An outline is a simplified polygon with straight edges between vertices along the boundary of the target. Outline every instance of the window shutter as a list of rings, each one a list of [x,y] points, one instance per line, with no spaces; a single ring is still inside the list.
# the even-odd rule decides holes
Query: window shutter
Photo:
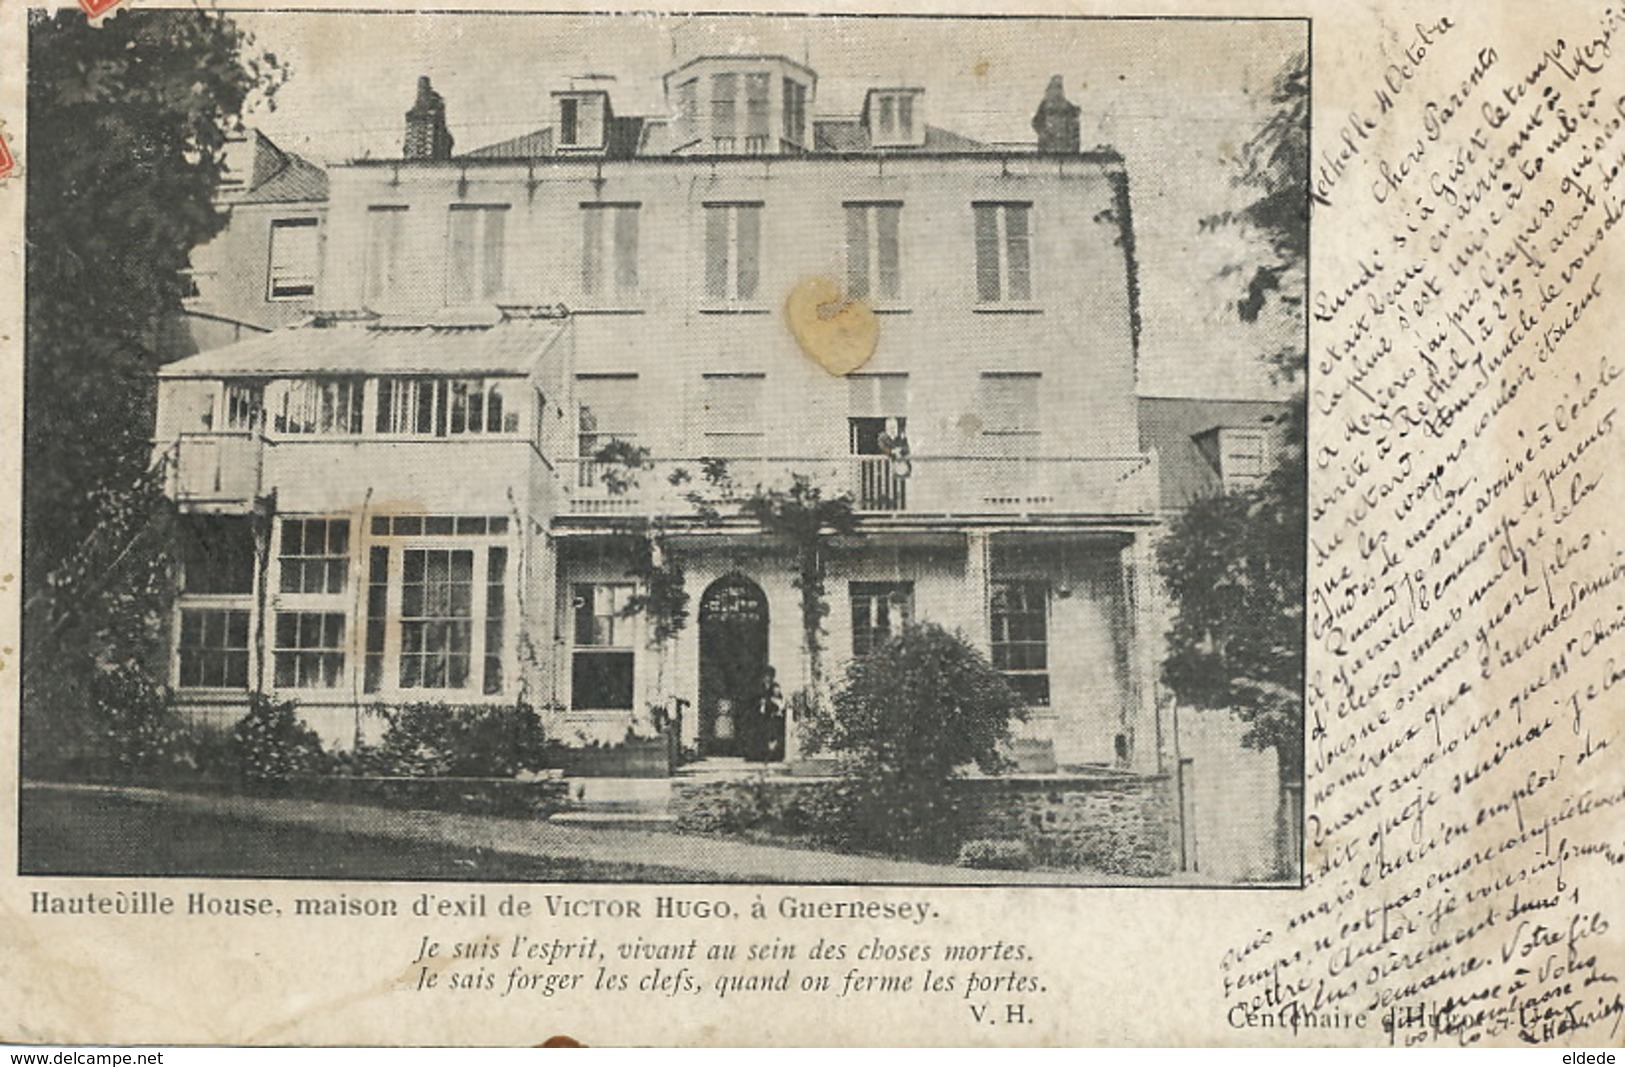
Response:
[[[635,293],[638,287],[638,228],[639,222],[638,207],[633,204],[616,208],[614,238],[615,246],[616,286],[622,294]]]
[[[738,231],[737,238],[738,272],[737,296],[744,301],[756,297],[759,281],[759,267],[761,207],[753,204],[736,206]]]
[[[989,303],[998,301],[1001,295],[998,211],[997,205],[979,204],[974,206],[977,298],[979,302]]]

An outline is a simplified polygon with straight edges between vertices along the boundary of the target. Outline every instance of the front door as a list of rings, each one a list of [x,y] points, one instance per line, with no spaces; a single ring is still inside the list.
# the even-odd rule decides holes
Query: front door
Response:
[[[709,585],[702,598],[699,615],[700,641],[700,665],[699,742],[701,755],[764,759],[773,747],[769,733],[772,716],[762,714],[762,699],[768,667],[768,603],[760,587],[740,574],[730,574]],[[775,728],[782,731],[782,717]],[[782,753],[782,735],[777,747]]]

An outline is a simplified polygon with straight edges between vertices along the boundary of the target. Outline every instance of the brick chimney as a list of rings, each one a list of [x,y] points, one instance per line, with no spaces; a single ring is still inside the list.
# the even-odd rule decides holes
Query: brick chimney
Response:
[[[405,136],[403,152],[404,159],[442,161],[451,158],[453,139],[446,125],[444,101],[440,94],[433,90],[428,76],[420,76],[417,85],[417,97],[413,106],[406,114]]]
[[[1077,154],[1080,150],[1080,107],[1070,102],[1066,97],[1061,74],[1051,78],[1031,125],[1038,136],[1038,150],[1040,154],[1053,155]]]

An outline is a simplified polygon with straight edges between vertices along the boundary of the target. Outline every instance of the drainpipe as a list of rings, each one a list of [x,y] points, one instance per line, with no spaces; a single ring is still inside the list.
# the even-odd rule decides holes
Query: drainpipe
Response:
[[[370,543],[364,543],[370,532],[368,526],[368,511],[374,489],[368,486],[359,513],[356,532],[350,540],[355,591],[353,619],[356,624],[351,627],[349,643],[352,649],[359,649],[360,655],[351,657],[351,676],[353,719],[353,747],[359,749],[363,741],[362,720],[363,716],[360,698],[360,678],[366,667],[368,620],[365,615],[364,606],[369,595],[371,578],[368,568],[370,557]]]
[[[268,566],[271,529],[275,511],[274,492],[257,497],[254,507],[254,536],[257,561],[256,565],[254,631],[252,642],[255,664],[253,693],[266,693],[265,676],[267,659],[265,643],[267,610],[269,597],[268,584]]]

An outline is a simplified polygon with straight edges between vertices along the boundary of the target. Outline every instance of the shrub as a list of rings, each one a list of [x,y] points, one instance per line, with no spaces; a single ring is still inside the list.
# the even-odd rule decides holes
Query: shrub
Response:
[[[832,749],[851,755],[842,821],[856,845],[900,854],[936,857],[953,856],[957,833],[956,804],[947,786],[962,767],[973,764],[990,773],[1004,765],[1000,747],[1008,742],[1010,723],[1026,714],[1021,700],[984,656],[960,636],[930,623],[909,627],[881,647],[852,662],[837,694],[826,737]]]
[[[231,779],[240,777],[238,756],[234,730],[201,724],[190,724],[187,733],[187,761],[191,769],[196,775],[210,779]]]
[[[805,837],[819,844],[839,848],[846,847],[854,843],[853,827],[848,820],[854,808],[854,784],[848,780],[841,780],[798,783],[797,787],[784,793],[777,817],[779,827],[786,835]]]
[[[248,713],[232,729],[231,749],[238,773],[251,782],[284,782],[294,777],[320,773],[326,768],[327,758],[319,736],[300,719],[295,701],[275,701],[262,694],[252,694]]]
[[[678,828],[686,832],[799,839],[808,843],[839,847],[847,844],[850,836],[844,818],[850,806],[847,797],[852,787],[845,781],[810,781],[759,775],[748,779],[732,779],[683,785],[674,795],[673,808]]]
[[[957,864],[963,867],[992,870],[1026,870],[1033,866],[1034,858],[1027,844],[1019,840],[1003,840],[979,839],[965,842],[959,849]]]
[[[452,705],[441,703],[416,703],[383,711],[388,725],[379,744],[356,755],[356,767],[370,773],[406,777],[512,777],[523,771],[537,770],[548,765],[541,719],[529,705]]]
[[[90,687],[99,729],[96,746],[107,769],[119,777],[162,775],[174,770],[186,758],[187,736],[174,709],[168,688],[153,681],[149,674],[136,664],[122,664],[97,670]]]
[[[683,788],[676,798],[677,825],[682,830],[700,833],[741,834],[770,827],[774,820],[775,799],[769,786],[760,779],[742,779],[706,783]]]

